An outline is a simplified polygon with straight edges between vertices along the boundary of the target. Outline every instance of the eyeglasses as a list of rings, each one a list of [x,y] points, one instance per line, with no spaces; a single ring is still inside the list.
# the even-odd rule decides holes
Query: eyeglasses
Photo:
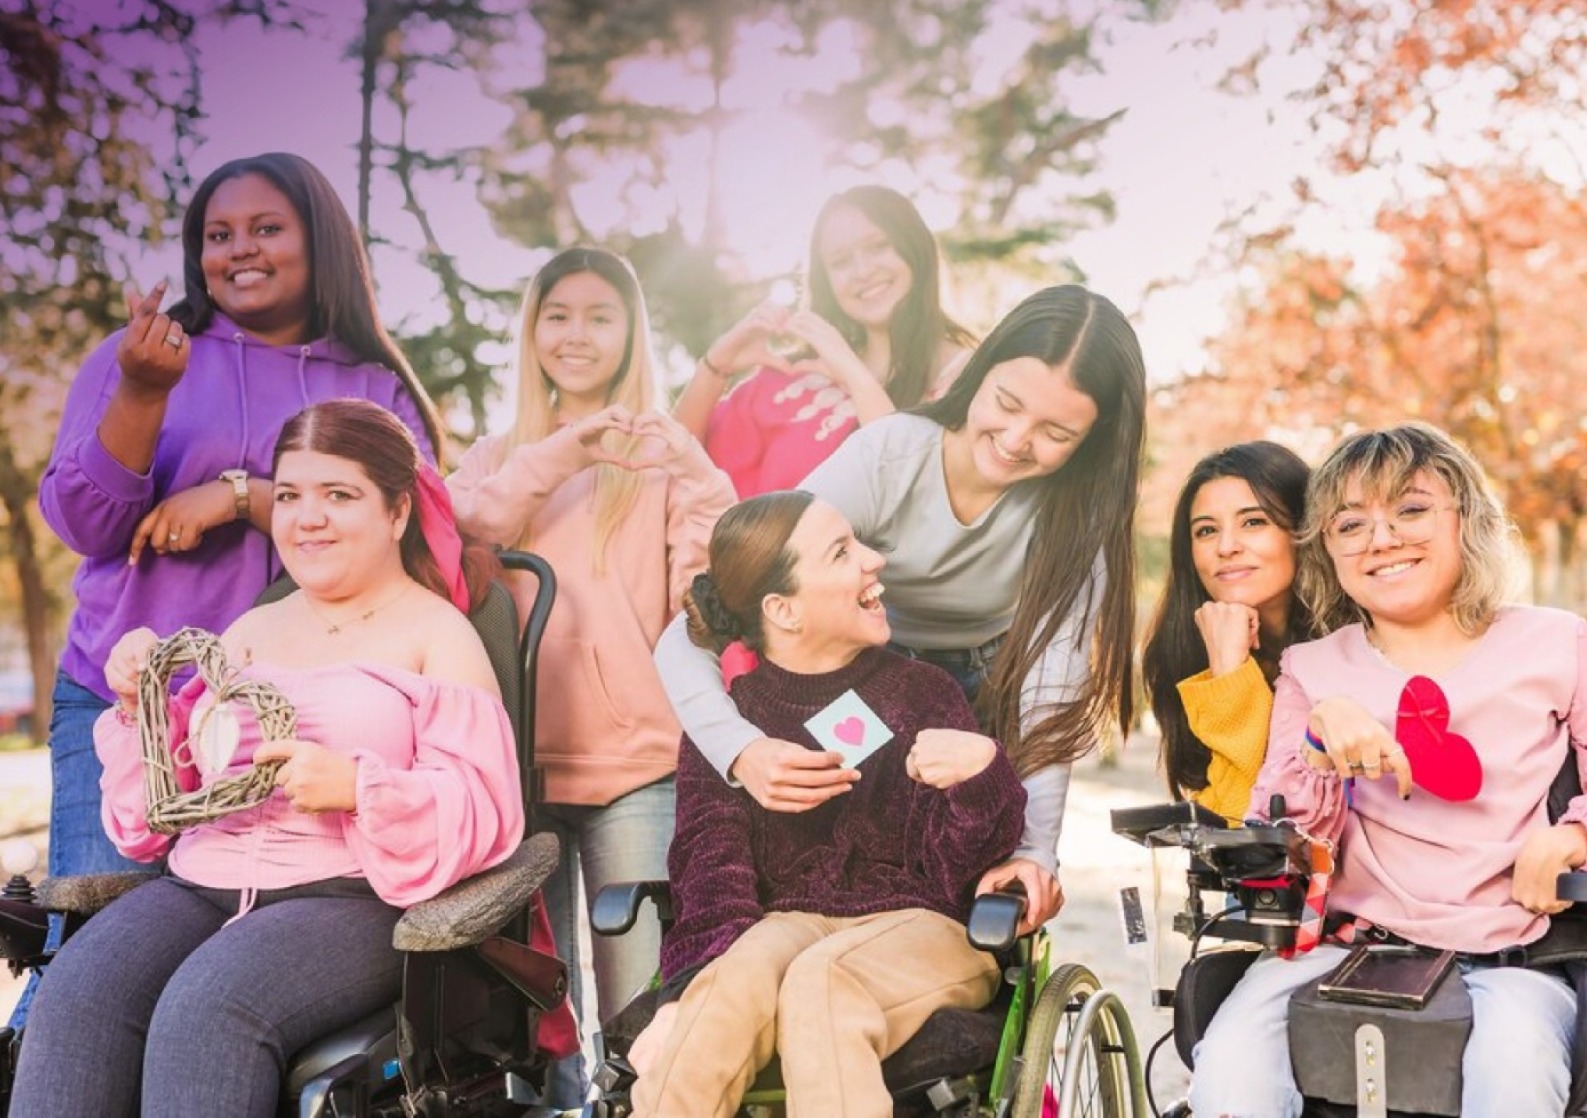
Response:
[[[1324,531],[1325,540],[1330,551],[1337,556],[1348,557],[1365,553],[1370,548],[1377,524],[1382,523],[1400,546],[1414,546],[1427,543],[1433,537],[1439,512],[1454,509],[1454,505],[1436,505],[1412,502],[1400,505],[1387,517],[1370,516],[1357,511],[1345,511],[1335,516]]]

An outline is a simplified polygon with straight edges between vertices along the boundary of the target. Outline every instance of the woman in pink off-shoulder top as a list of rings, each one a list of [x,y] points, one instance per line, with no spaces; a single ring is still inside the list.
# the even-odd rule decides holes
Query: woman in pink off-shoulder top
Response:
[[[181,786],[194,789],[266,761],[281,761],[276,792],[261,804],[170,837],[149,830],[136,721],[139,676],[158,637],[148,628],[127,633],[109,655],[105,679],[119,701],[96,725],[106,830],[122,854],[141,861],[168,856],[168,873],[113,903],[72,937],[47,969],[32,1013],[12,1099],[13,1113],[275,1115],[282,1067],[298,1047],[396,1001],[403,968],[391,934],[402,909],[505,859],[523,838],[524,818],[514,737],[484,649],[465,615],[495,564],[480,548],[464,555],[442,484],[399,419],[366,400],[335,400],[310,407],[286,423],[274,460],[272,538],[299,591],[242,615],[220,638],[232,671],[275,684],[296,709],[296,738],[264,742],[251,707],[217,700],[197,678],[170,700],[171,743]]]
[[[1409,424],[1353,436],[1338,447],[1310,479],[1298,586],[1327,637],[1288,648],[1281,663],[1266,761],[1253,789],[1249,815],[1265,819],[1278,793],[1301,831],[1337,849],[1327,910],[1371,926],[1380,936],[1459,953],[1459,973],[1471,996],[1474,1023],[1462,1060],[1463,1114],[1562,1114],[1570,1086],[1576,993],[1556,970],[1528,969],[1518,948],[1540,940],[1558,911],[1555,876],[1587,861],[1587,796],[1575,796],[1556,823],[1549,820],[1549,787],[1569,759],[1581,770],[1587,746],[1587,622],[1563,611],[1505,604],[1510,526],[1470,454],[1432,426]],[[1291,1069],[1286,1027],[1290,992],[1339,964],[1345,949],[1327,942],[1290,960],[1269,953],[1253,965],[1218,1012],[1196,1050],[1190,1104],[1197,1115],[1299,1116],[1302,1104]]]

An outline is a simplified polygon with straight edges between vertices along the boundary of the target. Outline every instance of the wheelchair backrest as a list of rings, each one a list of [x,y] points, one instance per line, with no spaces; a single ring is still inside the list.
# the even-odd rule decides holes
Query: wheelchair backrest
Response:
[[[534,576],[538,587],[526,619],[519,618],[514,597],[500,580],[492,583],[484,600],[469,617],[485,648],[511,722],[518,749],[526,813],[531,821],[535,790],[534,766],[535,684],[538,650],[555,596],[555,576],[548,562],[536,554],[508,549],[497,556],[505,570]],[[283,574],[263,590],[253,603],[257,606],[278,601],[298,588],[290,576]]]

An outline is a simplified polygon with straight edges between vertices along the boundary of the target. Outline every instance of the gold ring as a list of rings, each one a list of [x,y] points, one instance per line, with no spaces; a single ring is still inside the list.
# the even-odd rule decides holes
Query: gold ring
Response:
[[[1365,771],[1366,767],[1362,762],[1356,761],[1350,761],[1348,766],[1352,772],[1360,773]]]
[[[179,349],[183,343],[180,335],[168,333],[163,340],[172,347]]]

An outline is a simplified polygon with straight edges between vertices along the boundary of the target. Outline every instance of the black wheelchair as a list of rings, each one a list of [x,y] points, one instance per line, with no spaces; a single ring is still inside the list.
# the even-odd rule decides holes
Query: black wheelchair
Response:
[[[895,1115],[961,1118],[1049,1118],[1053,1115],[1144,1118],[1146,1111],[1140,1059],[1131,1022],[1120,999],[1082,965],[1052,963],[1052,937],[1044,930],[1021,937],[1016,932],[1025,908],[1024,896],[1009,891],[978,897],[966,928],[970,943],[1002,960],[1004,983],[992,1004],[983,1010],[942,1009],[933,1014],[914,1037],[882,1063],[883,1077],[894,1099]],[[582,1118],[628,1118],[634,1074],[624,1055],[658,1008],[654,988],[640,993],[602,1029],[604,1058],[593,1077],[592,1096]],[[671,924],[671,900],[667,882],[653,881],[610,885],[598,893],[591,913],[596,934],[617,935],[632,927],[645,900],[654,903],[664,928]],[[740,1112],[755,1118],[784,1114],[786,1094],[775,1057],[747,1091]]]
[[[564,1001],[568,985],[564,963],[529,946],[531,903],[558,860],[557,842],[551,834],[532,834],[507,861],[407,910],[393,931],[394,946],[405,954],[401,1001],[303,1049],[293,1057],[286,1072],[280,1113],[310,1118],[430,1118],[441,1115],[533,1114],[550,1065],[536,1046],[540,1017]],[[471,618],[488,651],[517,739],[526,813],[534,802],[535,668],[539,645],[555,596],[555,578],[548,562],[525,552],[503,552],[499,558],[511,577],[534,577],[538,588],[520,639],[517,607],[505,586],[497,583]],[[153,873],[129,873],[42,881],[33,898],[25,881],[14,880],[0,899],[0,953],[14,973],[48,964],[51,953],[45,949],[46,912],[63,913],[67,935],[121,894],[153,878]],[[0,1111],[7,1101],[21,1037],[0,1028]],[[285,595],[292,585],[277,583],[261,596],[260,603]]]
[[[1178,934],[1189,938],[1189,957],[1171,988],[1156,990],[1157,1004],[1173,1007],[1173,1028],[1153,1046],[1147,1060],[1147,1078],[1158,1047],[1170,1038],[1185,1067],[1194,1070],[1194,1050],[1223,1001],[1263,950],[1293,947],[1302,919],[1311,867],[1310,842],[1287,817],[1282,797],[1275,797],[1269,813],[1273,823],[1231,829],[1220,816],[1187,802],[1112,811],[1112,830],[1153,850],[1154,875],[1161,875],[1164,851],[1188,859],[1183,905],[1164,914],[1155,935]],[[1461,1114],[1461,1060],[1470,1023],[1470,1002],[1462,983],[1447,976],[1410,996],[1400,991],[1319,992],[1333,977],[1326,975],[1299,988],[1290,1000],[1290,1054],[1308,1118],[1440,1118]],[[1581,998],[1587,987],[1587,912],[1569,910],[1554,919],[1549,936],[1527,949],[1526,965],[1562,967]],[[1429,954],[1390,943],[1359,944],[1363,959],[1394,973],[1426,972]],[[1573,1064],[1573,1089],[1567,1116],[1587,1114],[1587,1081],[1582,1074],[1587,1037],[1579,1037]],[[1574,901],[1587,900],[1587,872],[1560,874],[1559,897]],[[1571,760],[1550,797],[1555,816],[1577,786]],[[1159,1110],[1152,1099],[1152,1112],[1160,1118],[1184,1118],[1191,1113],[1185,1099]],[[1220,894],[1228,903],[1209,914],[1207,896]],[[1203,950],[1203,940],[1220,941]]]

